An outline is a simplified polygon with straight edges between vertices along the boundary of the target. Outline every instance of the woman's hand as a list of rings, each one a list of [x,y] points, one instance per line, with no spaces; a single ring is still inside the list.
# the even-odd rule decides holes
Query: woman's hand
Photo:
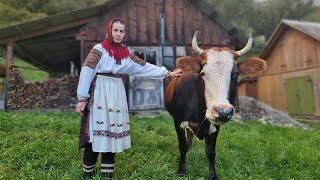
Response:
[[[182,75],[182,69],[180,68],[176,68],[174,71],[170,72],[170,76],[173,77]]]
[[[86,105],[86,101],[79,101],[76,106],[76,112],[81,116],[83,116],[83,113]]]

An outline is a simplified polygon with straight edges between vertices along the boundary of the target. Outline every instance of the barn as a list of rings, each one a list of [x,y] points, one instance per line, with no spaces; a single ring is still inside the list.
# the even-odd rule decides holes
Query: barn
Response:
[[[266,60],[268,68],[262,75],[257,78],[256,82],[251,82],[256,89],[256,95],[257,99],[265,102],[275,108],[293,115],[314,116],[320,116],[320,23],[309,22],[289,20],[282,20],[269,39],[259,58]]]
[[[237,37],[236,29],[219,17],[215,11],[203,1],[188,0],[110,0],[105,3],[91,7],[63,13],[46,17],[42,19],[6,27],[0,29],[0,46],[3,51],[2,55],[7,59],[7,79],[12,65],[13,57],[17,56],[38,67],[49,72],[51,77],[57,77],[68,73],[77,74],[81,68],[81,64],[92,47],[103,40],[105,36],[105,23],[115,17],[120,17],[124,19],[127,25],[127,31],[126,42],[132,52],[151,63],[160,66],[166,66],[169,70],[175,67],[174,61],[177,57],[191,54],[191,39],[195,30],[200,30],[199,45],[204,48],[214,46],[226,46],[234,48],[239,48],[243,45]],[[129,107],[130,110],[153,109],[164,108],[164,103],[163,97],[164,89],[164,84],[163,80],[157,80],[128,77],[127,84]],[[6,88],[8,90],[8,82]]]

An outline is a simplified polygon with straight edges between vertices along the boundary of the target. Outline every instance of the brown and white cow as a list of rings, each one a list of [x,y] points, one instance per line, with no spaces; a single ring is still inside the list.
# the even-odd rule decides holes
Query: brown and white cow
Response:
[[[237,105],[237,82],[238,74],[242,73],[246,75],[262,71],[266,68],[266,63],[262,60],[252,59],[239,64],[235,61],[237,57],[241,56],[250,50],[252,45],[252,38],[251,34],[246,46],[241,51],[235,51],[226,47],[215,47],[204,50],[197,46],[197,32],[195,32],[192,41],[193,50],[198,54],[197,58],[188,56],[179,58],[176,61],[177,68],[181,68],[183,72],[181,76],[172,78],[169,83],[166,89],[165,101],[166,107],[170,114],[173,118],[179,142],[180,160],[177,175],[184,175],[186,172],[186,154],[192,143],[192,137],[195,136],[201,140],[205,139],[205,149],[209,164],[209,179],[217,179],[215,168],[215,147],[220,125],[222,123],[228,122],[232,117]]]

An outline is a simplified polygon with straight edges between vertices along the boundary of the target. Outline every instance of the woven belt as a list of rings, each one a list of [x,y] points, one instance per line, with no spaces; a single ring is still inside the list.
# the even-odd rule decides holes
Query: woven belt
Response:
[[[120,74],[106,73],[96,73],[96,75],[99,75],[111,77],[121,78],[125,75]]]

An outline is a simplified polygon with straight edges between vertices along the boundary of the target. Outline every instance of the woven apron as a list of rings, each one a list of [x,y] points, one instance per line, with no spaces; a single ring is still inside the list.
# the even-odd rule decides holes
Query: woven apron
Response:
[[[97,79],[96,79],[92,106],[90,108],[90,112],[89,129],[90,141],[94,152],[120,152],[131,147],[131,142],[129,120],[128,108],[127,103],[126,92],[121,78],[105,76],[101,75],[97,75]]]

